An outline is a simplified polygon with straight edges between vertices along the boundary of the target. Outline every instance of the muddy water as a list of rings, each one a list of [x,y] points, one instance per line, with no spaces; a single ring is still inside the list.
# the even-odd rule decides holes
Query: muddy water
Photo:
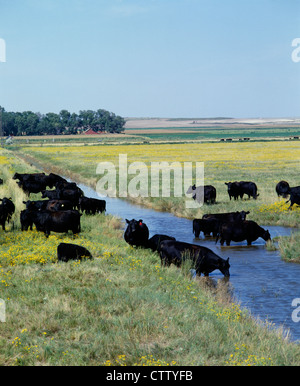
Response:
[[[234,243],[229,247],[222,247],[212,238],[205,238],[195,239],[192,230],[192,221],[174,216],[168,213],[164,213],[141,207],[116,198],[105,198],[107,205],[107,213],[118,216],[124,219],[143,219],[150,231],[150,237],[156,233],[167,234],[174,237],[178,240],[197,244],[208,247],[223,258],[230,257],[230,281],[234,297],[243,307],[247,307],[252,315],[264,321],[266,319],[277,327],[282,326],[290,331],[290,339],[300,341],[300,323],[292,321],[292,313],[295,309],[291,304],[294,298],[300,298],[300,264],[286,263],[281,260],[278,251],[266,251],[265,242],[261,239],[256,240],[251,246],[247,246],[246,242]],[[263,227],[269,230],[271,237],[290,235],[293,229],[274,226]],[[99,198],[95,190],[83,185],[79,185],[87,197]],[[216,281],[224,277],[219,270],[210,274],[211,278]],[[300,316],[300,309],[298,315]]]

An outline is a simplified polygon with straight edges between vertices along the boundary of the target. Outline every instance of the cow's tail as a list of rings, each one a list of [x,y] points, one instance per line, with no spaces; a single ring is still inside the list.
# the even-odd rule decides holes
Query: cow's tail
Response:
[[[215,244],[217,244],[218,241],[220,236],[220,231],[218,231],[216,238]]]

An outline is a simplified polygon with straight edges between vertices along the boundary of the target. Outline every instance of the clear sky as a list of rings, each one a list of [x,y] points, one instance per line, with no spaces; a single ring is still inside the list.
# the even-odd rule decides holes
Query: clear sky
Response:
[[[292,41],[300,36],[300,0],[0,0],[0,38],[6,42],[6,62],[0,62],[0,104],[8,111],[58,112],[63,109],[77,113],[81,110],[102,108],[125,117],[183,117],[192,118],[225,116],[241,118],[256,117],[300,117],[300,62],[292,61]]]

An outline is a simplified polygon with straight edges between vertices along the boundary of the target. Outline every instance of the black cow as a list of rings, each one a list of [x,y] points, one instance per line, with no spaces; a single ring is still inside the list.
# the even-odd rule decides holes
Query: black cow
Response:
[[[284,198],[286,198],[288,196],[290,187],[288,182],[284,181],[280,181],[279,184],[278,182],[275,189],[278,196],[278,197],[281,196]]]
[[[47,203],[48,205],[49,200],[39,200],[35,201],[27,200],[28,201],[23,201],[23,204],[25,204],[27,209],[32,210],[30,211],[45,210],[47,207]]]
[[[51,211],[55,211],[70,210],[74,210],[74,203],[68,200],[49,200],[47,203],[46,208],[44,209]]]
[[[44,190],[40,193],[42,193],[42,198],[47,198],[51,200],[54,200],[59,199],[59,195],[57,191],[58,190]]]
[[[82,191],[77,189],[63,189],[59,188],[55,190],[58,194],[58,197],[56,198],[63,200],[68,200],[73,202],[76,207],[79,207],[79,200],[81,196],[82,198]]]
[[[49,185],[47,185],[51,188],[53,187],[58,183],[62,182],[66,182],[68,181],[64,178],[56,174],[52,173],[50,173],[47,180],[48,180]]]
[[[98,199],[85,197],[80,197],[79,200],[79,207],[81,211],[87,213],[85,214],[90,214],[94,215],[97,213],[101,213],[105,211],[106,211],[106,202],[107,201]]]
[[[162,265],[168,266],[172,263],[179,267],[183,261],[189,259],[193,262],[194,268],[200,277],[202,272],[205,276],[209,276],[209,272],[210,273],[218,268],[226,278],[230,276],[229,269],[230,268],[229,259],[225,260],[220,257],[208,248],[197,245],[184,242],[167,240],[161,242],[160,247],[160,256]]]
[[[193,194],[192,198],[198,202],[200,203],[203,202],[209,204],[209,203],[214,204],[216,200],[216,189],[215,187],[211,185],[207,185],[196,187],[195,184],[194,185],[189,187],[186,193],[187,194]]]
[[[147,242],[147,243],[145,247],[149,248],[153,251],[160,251],[160,246],[161,242],[167,240],[171,240],[175,241],[177,240],[173,237],[166,235],[160,234],[156,234],[150,238]]]
[[[291,209],[294,204],[299,205],[300,205],[300,193],[296,193],[292,191],[290,194],[290,197],[288,201],[286,201],[286,203],[290,202],[290,207],[287,209]]]
[[[26,174],[15,173],[13,177],[13,179],[18,179],[19,181],[18,185],[24,189],[26,189],[28,183],[40,184],[42,186],[48,187],[52,188],[57,181],[58,181],[57,177],[61,178],[51,173],[49,176],[44,173],[24,173]]]
[[[209,214],[204,214],[202,219],[193,219],[193,233],[197,239],[202,231],[206,237],[212,233],[215,238],[219,231],[220,226],[222,223],[234,221],[242,221],[246,219],[246,216],[251,212],[239,211],[234,212],[223,213]]]
[[[70,229],[75,235],[81,231],[80,224],[80,218],[81,214],[76,210],[57,211],[55,212],[44,210],[41,211],[35,211],[31,212],[33,221],[35,225],[37,230],[45,233],[46,237],[48,237],[51,231],[62,233],[68,232]]]
[[[27,180],[25,181],[20,181],[19,180],[18,185],[24,192],[24,193],[30,196],[31,193],[35,193],[33,194],[39,193],[46,189],[47,184],[43,181],[35,181]]]
[[[193,222],[193,232],[196,238],[198,238],[201,232],[203,232],[205,236],[209,236],[212,233],[214,237],[216,237],[219,231],[220,221],[219,219],[213,218],[204,218],[202,219],[194,219]]]
[[[74,191],[77,193],[78,197],[78,198],[84,196],[84,195],[83,191],[79,188],[75,182],[69,182],[65,181],[67,182],[59,182],[55,184],[56,189],[59,193],[59,194],[64,192],[65,191]],[[62,196],[61,198],[63,198]]]
[[[251,213],[248,211],[235,211],[237,212],[220,213],[204,214],[202,218],[205,219],[212,219],[212,218],[220,220],[221,222],[236,221],[242,221],[246,219],[247,214]]]
[[[34,218],[34,214],[35,210],[33,211],[29,209],[25,209],[20,212],[20,218],[21,230],[23,231],[27,231],[29,227],[31,231],[33,228]]]
[[[149,230],[146,224],[143,223],[143,220],[138,220],[138,221],[134,219],[130,220],[126,219],[126,223],[128,224],[124,234],[124,238],[127,243],[133,246],[143,246],[147,245],[149,236]]]
[[[14,204],[11,200],[11,198],[7,198],[5,197],[2,199],[0,199],[0,203],[1,201],[2,203],[0,206],[1,210],[0,219],[0,226],[1,224],[4,231],[5,229],[5,223],[6,221],[9,223],[15,211],[15,206]]]
[[[238,182],[237,181],[233,182],[229,182],[229,183],[225,182],[225,184],[228,188],[228,192],[230,200],[233,196],[235,201],[239,198],[237,197],[243,198],[244,194],[247,194],[249,199],[252,197],[255,199],[260,195],[257,192],[257,187],[255,183],[250,181],[242,181]]]
[[[11,198],[7,198],[5,197],[2,199],[0,199],[2,202],[0,205],[0,225],[1,225],[3,230],[5,230],[5,224],[7,220],[8,224],[13,214],[15,211],[15,206],[11,200]]]
[[[266,230],[259,226],[256,222],[252,221],[245,220],[240,222],[234,223],[234,222],[222,224],[220,228],[220,233],[218,234],[216,243],[220,237],[220,242],[222,246],[226,241],[226,245],[229,246],[231,241],[239,242],[247,239],[247,245],[251,245],[252,242],[256,240],[260,237],[266,241],[271,240],[270,234],[268,230]]]
[[[36,179],[40,179],[40,178],[45,176],[45,173],[25,173],[23,174],[17,173],[16,172],[12,178],[15,180],[17,179],[21,182],[28,181],[28,180],[35,181]]]
[[[12,201],[11,197],[9,198],[3,197],[5,198],[1,199],[0,200],[5,208],[8,214],[8,222],[9,222],[11,218],[15,211],[15,206],[13,202]]]
[[[67,243],[60,243],[57,248],[57,253],[58,261],[67,262],[70,260],[80,260],[84,258],[87,258],[92,259],[93,257],[92,255],[85,247],[73,244]]]

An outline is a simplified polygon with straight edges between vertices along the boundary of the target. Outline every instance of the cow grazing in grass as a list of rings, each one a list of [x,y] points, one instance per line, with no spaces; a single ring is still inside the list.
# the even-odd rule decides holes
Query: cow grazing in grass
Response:
[[[278,197],[283,196],[281,197],[286,198],[288,196],[290,187],[288,182],[284,181],[280,181],[276,186],[275,189],[278,196]]]
[[[225,182],[225,186],[227,184],[228,194],[231,201],[232,196],[236,201],[239,197],[242,199],[245,193],[246,195],[247,193],[249,200],[252,196],[255,200],[259,195],[257,192],[257,187],[255,183],[250,181],[242,181],[238,182],[237,181],[233,182]]]
[[[58,261],[67,262],[70,260],[82,260],[83,258],[92,259],[93,257],[92,255],[85,247],[74,244],[68,243],[60,243],[57,248],[57,253]]]
[[[0,205],[0,225],[1,225],[3,230],[5,230],[5,223],[7,222],[9,223],[15,210],[15,206],[13,202],[12,203],[11,198],[7,198],[5,197],[2,199],[0,199],[1,204]]]
[[[196,187],[195,184],[194,185],[189,187],[186,193],[187,194],[193,194],[192,198],[198,202],[199,203],[214,204],[216,201],[216,189],[214,186],[210,185],[200,186]]]
[[[294,204],[299,205],[300,205],[300,193],[296,193],[292,191],[290,194],[290,197],[288,201],[286,201],[286,203],[290,202],[290,206],[289,209],[291,209]]]
[[[73,210],[59,211],[54,212],[46,210],[42,210],[40,211],[28,211],[27,214],[28,215],[27,222],[31,218],[35,225],[37,230],[45,233],[46,237],[48,237],[51,231],[61,233],[67,233],[70,229],[75,235],[81,231],[80,222],[80,218],[81,214],[77,210]]]
[[[79,197],[79,207],[82,212],[84,212],[89,215],[94,215],[97,213],[101,213],[106,211],[106,202],[107,201],[94,198],[83,197]]]

